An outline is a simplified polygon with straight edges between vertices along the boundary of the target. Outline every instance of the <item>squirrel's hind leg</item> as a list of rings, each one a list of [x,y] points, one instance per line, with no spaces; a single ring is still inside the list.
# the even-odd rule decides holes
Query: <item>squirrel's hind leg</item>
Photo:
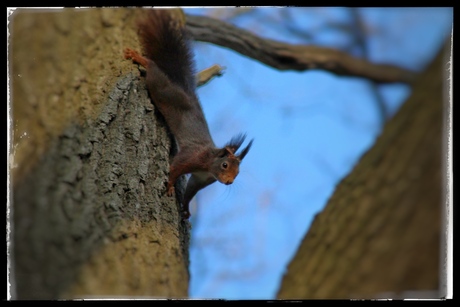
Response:
[[[148,64],[148,59],[139,54],[138,52],[130,48],[126,48],[124,51],[124,55],[125,59],[130,59],[134,60],[132,61],[141,65],[145,68],[147,68]]]

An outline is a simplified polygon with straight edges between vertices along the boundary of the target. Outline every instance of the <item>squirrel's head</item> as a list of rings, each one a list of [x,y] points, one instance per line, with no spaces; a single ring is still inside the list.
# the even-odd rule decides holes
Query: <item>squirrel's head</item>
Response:
[[[218,181],[222,183],[227,185],[232,184],[239,172],[239,166],[251,147],[254,140],[251,140],[247,146],[237,155],[236,152],[245,140],[246,136],[245,134],[239,134],[231,139],[224,147],[218,150],[216,154],[216,158],[213,163],[212,167],[212,171]]]

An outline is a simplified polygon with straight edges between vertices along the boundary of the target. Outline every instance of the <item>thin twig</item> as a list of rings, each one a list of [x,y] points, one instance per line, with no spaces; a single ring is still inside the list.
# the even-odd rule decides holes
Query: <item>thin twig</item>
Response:
[[[362,50],[363,57],[369,57],[369,52],[366,43],[366,39],[364,31],[364,25],[361,17],[359,12],[357,8],[350,8],[349,10],[356,38],[356,42]],[[382,94],[379,90],[378,86],[374,81],[370,85],[375,95],[377,107],[379,111],[381,122],[381,127],[383,127],[386,121],[389,117],[389,113],[387,105],[385,103],[384,98]]]
[[[196,74],[196,81],[197,87],[199,87],[206,84],[207,83],[212,79],[217,76],[221,76],[223,73],[224,68],[217,64],[214,64],[214,65],[210,67],[203,70]]]

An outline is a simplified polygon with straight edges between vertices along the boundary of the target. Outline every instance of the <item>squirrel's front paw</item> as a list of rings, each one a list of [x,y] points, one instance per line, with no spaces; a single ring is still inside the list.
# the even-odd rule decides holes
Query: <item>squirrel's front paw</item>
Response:
[[[190,216],[191,215],[189,211],[187,210],[183,210],[182,213],[182,220],[187,220]]]
[[[167,191],[167,196],[171,196],[170,197],[174,195],[175,190],[174,186],[168,186]]]

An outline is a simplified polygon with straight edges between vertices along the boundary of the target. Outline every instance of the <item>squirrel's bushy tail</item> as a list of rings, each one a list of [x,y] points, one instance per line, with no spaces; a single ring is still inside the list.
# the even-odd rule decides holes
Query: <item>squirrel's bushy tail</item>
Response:
[[[191,51],[190,42],[185,26],[185,16],[181,9],[154,9],[147,12],[146,17],[138,23],[140,40],[146,57],[154,61],[157,66],[169,77],[171,81],[179,85],[188,93],[194,93],[195,87],[194,64],[193,55]]]

